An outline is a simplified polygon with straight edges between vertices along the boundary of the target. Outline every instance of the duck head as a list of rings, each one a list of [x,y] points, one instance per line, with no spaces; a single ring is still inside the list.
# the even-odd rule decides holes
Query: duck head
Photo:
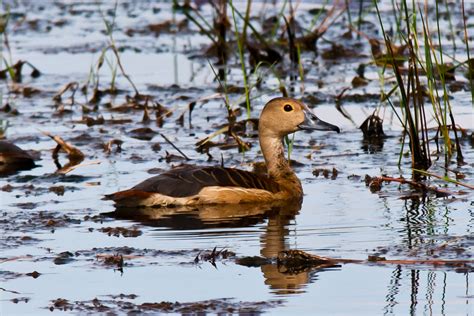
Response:
[[[339,127],[326,122],[320,119],[303,103],[297,100],[290,98],[279,97],[271,100],[267,103],[262,111],[259,121],[259,134],[277,137],[281,138],[291,133],[301,130],[309,130],[332,131],[340,132]]]

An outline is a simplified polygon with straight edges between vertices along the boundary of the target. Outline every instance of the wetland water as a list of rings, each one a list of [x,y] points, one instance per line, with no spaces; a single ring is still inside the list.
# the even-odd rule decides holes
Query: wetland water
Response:
[[[195,143],[227,124],[227,110],[221,98],[215,97],[219,86],[204,54],[211,41],[179,12],[173,13],[170,3],[150,1],[118,1],[113,35],[124,68],[141,94],[150,95],[149,121],[144,121],[144,102],[126,102],[126,95],[134,95],[133,87],[117,70],[118,95],[105,94],[96,105],[89,103],[93,86],[89,85],[88,96],[77,90],[73,106],[67,91],[59,102],[52,99],[67,83],[85,84],[110,39],[105,33],[104,19],[112,21],[114,2],[70,1],[4,1],[2,5],[11,4],[8,37],[12,61],[26,60],[40,70],[42,76],[31,78],[28,66],[24,66],[22,83],[0,80],[2,99],[1,122],[9,122],[4,136],[22,148],[41,155],[36,168],[0,177],[1,232],[0,257],[0,311],[2,315],[67,313],[187,312],[192,311],[240,313],[361,315],[376,314],[474,315],[472,278],[474,246],[474,191],[435,179],[428,183],[455,193],[445,198],[415,191],[407,185],[386,182],[375,194],[365,185],[364,176],[411,177],[410,158],[406,156],[398,167],[402,127],[387,104],[380,111],[387,137],[375,145],[364,142],[359,126],[380,105],[380,68],[373,64],[368,40],[342,37],[347,30],[347,14],[338,17],[318,44],[318,53],[303,51],[304,87],[287,79],[288,52],[282,48],[283,60],[274,72],[261,68],[262,84],[251,91],[252,105],[251,118],[257,118],[264,103],[279,95],[277,74],[293,96],[304,100],[321,119],[339,126],[343,132],[297,133],[291,157],[295,171],[302,182],[305,194],[302,205],[263,207],[249,205],[230,207],[213,206],[196,209],[147,209],[137,213],[117,212],[110,201],[101,200],[104,195],[130,187],[150,176],[183,163],[230,166],[252,170],[255,162],[263,160],[251,123],[242,138],[253,146],[245,154],[239,153],[235,143],[221,135],[211,140],[222,146],[210,147],[208,153],[196,151]],[[463,176],[462,182],[474,183],[473,110],[468,82],[459,67],[456,71],[456,92],[449,92],[456,123],[467,131],[460,141],[466,164],[448,166]],[[278,265],[275,259],[280,251],[293,249],[331,258],[366,260],[369,256],[406,261],[384,265],[371,262],[341,264],[336,266],[289,269]],[[83,164],[65,174],[56,172],[69,161],[61,152],[58,165],[51,156],[56,143],[41,131],[60,136],[85,153]],[[239,57],[231,56],[228,65],[227,85],[239,88],[228,96],[238,112],[237,121],[247,118]],[[252,24],[279,13],[282,4],[272,5],[261,1],[252,6]],[[99,73],[99,89],[109,88],[116,59],[110,51]],[[381,39],[373,7],[365,10],[362,32]],[[302,2],[296,12],[299,24],[309,25],[320,5]],[[352,89],[351,82],[360,63],[366,63],[367,85]],[[459,266],[424,264],[418,260],[466,260],[467,264]],[[450,7],[455,29],[462,31],[459,5]],[[465,4],[472,47],[474,5]],[[457,60],[467,59],[460,34],[455,37]],[[429,170],[437,174],[445,174],[443,153]],[[350,53],[330,59],[334,43],[341,44]],[[341,104],[348,119],[335,107],[335,97],[348,87]],[[212,21],[212,9],[205,4],[200,11],[206,20]],[[383,6],[382,15],[389,24],[393,16],[390,6]],[[103,145],[113,140],[122,140],[121,151],[114,145],[106,152]],[[163,135],[192,160],[187,160],[159,134]],[[239,12],[245,12],[245,3],[236,3]],[[455,47],[446,46],[452,56]],[[395,80],[386,72],[387,82]],[[3,56],[11,56],[3,46]],[[358,5],[351,9],[357,15]]]

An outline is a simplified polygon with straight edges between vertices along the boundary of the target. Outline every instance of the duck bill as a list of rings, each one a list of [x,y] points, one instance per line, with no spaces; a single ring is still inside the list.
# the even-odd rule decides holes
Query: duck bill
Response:
[[[336,126],[326,122],[320,119],[313,113],[308,109],[304,109],[304,121],[300,124],[297,126],[302,130],[309,130],[330,131],[334,131],[338,133],[340,132],[340,128]]]

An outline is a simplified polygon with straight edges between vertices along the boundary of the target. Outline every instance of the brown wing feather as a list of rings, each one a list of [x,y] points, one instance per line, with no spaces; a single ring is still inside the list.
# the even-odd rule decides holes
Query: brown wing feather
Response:
[[[210,167],[185,167],[173,169],[157,176],[147,179],[129,190],[136,192],[159,193],[167,196],[176,197],[186,197],[198,194],[201,189],[209,186],[238,187],[260,189],[266,190],[275,193],[279,191],[279,185],[267,176],[259,175],[246,171],[232,168]]]

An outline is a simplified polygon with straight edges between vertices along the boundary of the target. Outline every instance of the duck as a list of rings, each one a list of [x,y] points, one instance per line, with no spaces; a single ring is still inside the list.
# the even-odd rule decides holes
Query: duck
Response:
[[[9,175],[15,172],[21,170],[28,170],[36,167],[35,160],[33,156],[29,153],[16,145],[8,141],[4,140],[0,140],[0,176]]]
[[[216,204],[265,203],[279,201],[301,200],[303,195],[302,184],[286,159],[284,149],[283,140],[286,135],[299,131],[331,131],[340,132],[340,128],[318,118],[307,105],[296,99],[284,97],[279,97],[271,100],[264,106],[261,112],[258,125],[259,142],[266,166],[267,174],[260,174],[235,168],[231,168],[212,166],[184,166],[175,168],[143,181],[130,189],[113,193],[105,196],[104,200],[113,200],[116,206],[125,207],[135,207],[184,206]]]

